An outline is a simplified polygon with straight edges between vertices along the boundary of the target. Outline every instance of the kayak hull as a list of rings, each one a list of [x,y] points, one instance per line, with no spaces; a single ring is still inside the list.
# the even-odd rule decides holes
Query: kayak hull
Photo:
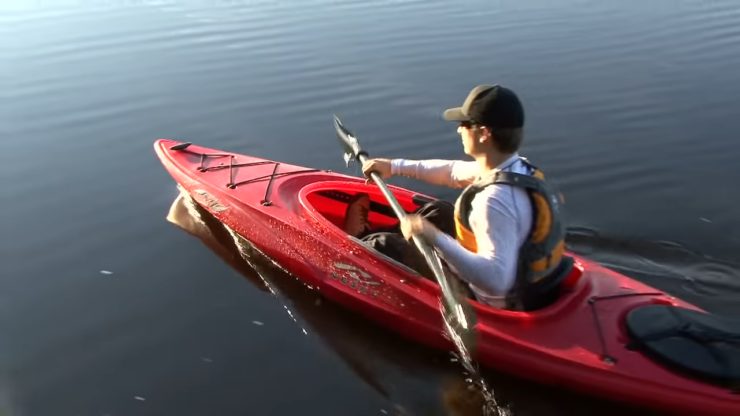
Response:
[[[397,220],[380,208],[387,204],[378,186],[365,184],[362,178],[210,149],[169,140],[158,140],[154,146],[159,159],[173,178],[196,202],[286,270],[327,298],[421,344],[443,350],[453,350],[454,346],[445,335],[439,300],[441,293],[438,285],[362,244],[342,231],[341,224],[347,198],[356,192],[367,192],[379,209],[369,214],[372,224],[391,225]],[[537,382],[564,387],[587,394],[670,412],[721,415],[740,414],[740,397],[724,388],[684,377],[627,348],[629,338],[624,323],[625,316],[635,307],[654,304],[698,308],[661,291],[605,268],[587,259],[568,253],[575,261],[574,269],[563,284],[561,297],[553,304],[535,312],[518,312],[494,309],[471,300],[476,316],[475,360],[486,366]],[[406,211],[414,211],[420,202],[432,198],[400,187],[388,186]]]

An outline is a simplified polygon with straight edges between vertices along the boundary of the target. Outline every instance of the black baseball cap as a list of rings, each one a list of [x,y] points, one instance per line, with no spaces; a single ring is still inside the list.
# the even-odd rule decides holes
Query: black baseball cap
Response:
[[[518,97],[512,90],[498,85],[483,84],[474,88],[469,94],[461,107],[447,109],[444,113],[444,119],[450,121],[467,122],[492,128],[521,128],[524,124],[524,110]]]

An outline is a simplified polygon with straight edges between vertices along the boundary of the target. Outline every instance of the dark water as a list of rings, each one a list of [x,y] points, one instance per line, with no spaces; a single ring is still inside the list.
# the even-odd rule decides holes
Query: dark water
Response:
[[[623,2],[545,1],[183,1],[95,1],[4,1],[0,3],[0,114],[2,202],[0,297],[0,414],[21,415],[381,415],[401,405],[410,414],[445,415],[442,396],[460,375],[439,356],[404,342],[331,306],[315,305],[315,295],[282,291],[276,296],[259,284],[263,279],[290,280],[265,262],[255,270],[240,261],[225,262],[217,250],[165,219],[178,191],[152,151],[153,140],[165,137],[307,166],[346,171],[331,126],[334,111],[357,133],[372,156],[419,158],[464,156],[453,126],[440,119],[443,109],[460,103],[473,85],[497,81],[518,91],[528,111],[524,154],[556,178],[567,199],[573,249],[717,313],[740,316],[740,187],[740,48],[740,6],[734,0]],[[539,387],[493,373],[491,385],[522,415],[615,413],[614,405]],[[452,200],[457,192],[396,179],[395,183]]]

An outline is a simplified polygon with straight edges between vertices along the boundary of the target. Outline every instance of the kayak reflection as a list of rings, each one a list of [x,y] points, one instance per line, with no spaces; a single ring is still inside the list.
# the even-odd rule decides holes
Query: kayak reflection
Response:
[[[318,335],[318,340],[331,348],[361,380],[393,404],[392,415],[452,415],[456,416],[481,415],[485,404],[481,396],[466,381],[460,367],[451,361],[448,355],[406,340],[358,315],[327,301],[318,293],[265,257],[257,250],[192,200],[186,192],[182,192],[173,203],[167,216],[167,220],[200,240],[207,247],[259,289],[273,293],[311,335]],[[513,415],[588,415],[598,409],[599,413],[615,415],[634,410],[571,393],[555,391],[486,369],[481,369],[499,404],[510,409]]]
[[[360,379],[392,403],[399,400],[395,396],[403,393],[401,383],[395,382],[394,377],[412,375],[427,383],[428,390],[434,390],[428,385],[443,377],[461,379],[461,375],[452,372],[454,366],[443,362],[445,358],[436,352],[423,350],[350,312],[324,300],[320,295],[264,257],[245,240],[233,234],[223,224],[193,201],[187,194],[181,194],[174,201],[167,216],[167,220],[195,237],[254,285],[262,290],[271,292],[282,301],[293,316],[301,320],[300,325],[314,333],[340,357]],[[413,412],[399,403],[394,406],[395,415],[429,414],[433,407],[420,413]],[[475,411],[455,414],[479,415],[479,406]],[[392,366],[389,372],[385,367]]]

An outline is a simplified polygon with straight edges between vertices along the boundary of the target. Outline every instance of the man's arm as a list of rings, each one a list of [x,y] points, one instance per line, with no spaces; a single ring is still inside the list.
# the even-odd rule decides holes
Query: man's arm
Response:
[[[475,235],[478,248],[478,253],[471,252],[460,245],[457,240],[441,232],[437,232],[432,243],[437,249],[441,257],[457,270],[460,278],[493,295],[498,296],[505,295],[513,286],[515,280],[519,248],[518,243],[518,227],[516,215],[510,204],[506,203],[504,192],[500,190],[488,197],[479,194],[473,201],[470,222]]]
[[[479,167],[476,161],[443,160],[439,159],[419,160],[393,159],[391,162],[391,174],[409,177],[421,180],[431,184],[456,188],[464,187],[477,180]]]

